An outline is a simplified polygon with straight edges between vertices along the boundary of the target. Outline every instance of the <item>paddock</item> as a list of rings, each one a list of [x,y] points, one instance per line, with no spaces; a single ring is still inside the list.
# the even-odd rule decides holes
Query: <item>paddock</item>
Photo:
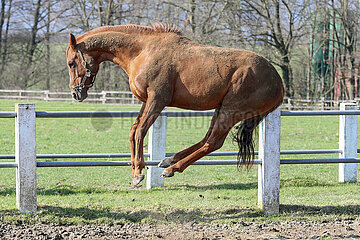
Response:
[[[267,213],[279,213],[280,164],[300,164],[339,163],[339,181],[346,182],[356,182],[356,163],[360,161],[357,157],[357,117],[360,113],[354,104],[342,104],[340,111],[284,111],[276,110],[260,125],[258,159],[254,163],[259,165],[258,184],[258,201],[262,209]],[[16,159],[16,162],[0,163],[1,168],[8,167],[17,168],[17,204],[20,212],[35,212],[37,204],[36,199],[36,167],[43,167],[110,166],[128,166],[129,162],[125,161],[114,161],[48,162],[36,161],[36,159],[67,158],[116,158],[129,157],[129,154],[36,154],[36,141],[35,126],[36,118],[61,118],[132,117],[136,115],[137,111],[117,112],[49,112],[35,111],[35,105],[18,105],[16,112],[0,112],[0,118],[15,118],[16,132],[16,148],[15,155],[1,155],[0,159]],[[281,116],[322,116],[325,115],[340,115],[339,149],[309,150],[302,150],[280,151],[280,134]],[[150,159],[145,163],[149,166],[155,166],[165,156],[170,156],[174,153],[166,153],[165,147],[166,141],[166,122],[168,117],[203,116],[210,116],[214,113],[210,111],[200,112],[164,111],[149,133],[149,152],[146,156]],[[326,153],[339,153],[340,158],[312,159],[280,159],[280,154],[323,154]],[[156,167],[149,167],[147,177],[147,189],[163,185],[163,179],[159,178],[160,172]],[[236,160],[199,160],[196,165],[236,165]],[[209,156],[235,156],[237,152],[215,152]],[[27,144],[22,144],[22,138],[26,139]]]

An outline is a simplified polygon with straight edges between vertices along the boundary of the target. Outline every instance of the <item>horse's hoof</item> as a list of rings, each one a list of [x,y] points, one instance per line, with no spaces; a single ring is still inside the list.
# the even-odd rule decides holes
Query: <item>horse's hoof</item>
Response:
[[[170,177],[174,176],[174,173],[170,172],[172,173],[170,173],[164,171],[161,176],[161,177],[166,178],[166,177]]]
[[[172,165],[171,162],[173,161],[173,157],[170,157],[166,158],[160,162],[157,166],[157,167],[162,168],[166,168],[171,166]]]
[[[145,175],[142,174],[138,176],[132,178],[132,185],[134,186],[138,186],[139,183],[144,179]]]

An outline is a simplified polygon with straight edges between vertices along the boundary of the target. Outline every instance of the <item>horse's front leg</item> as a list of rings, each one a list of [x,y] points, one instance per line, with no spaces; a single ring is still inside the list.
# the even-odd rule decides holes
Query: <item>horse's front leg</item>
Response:
[[[129,136],[130,145],[131,157],[132,175],[133,178],[135,175],[135,132],[138,125],[140,121],[140,119],[144,111],[145,105],[145,103],[143,103],[138,115],[132,127],[131,128]]]
[[[140,117],[134,133],[134,158],[132,161],[132,185],[136,186],[144,179],[144,175],[142,174],[142,170],[145,166],[143,150],[143,142],[146,134],[150,127],[155,121],[165,106],[165,105],[160,103],[160,101],[152,100],[148,99],[146,103],[142,114]]]

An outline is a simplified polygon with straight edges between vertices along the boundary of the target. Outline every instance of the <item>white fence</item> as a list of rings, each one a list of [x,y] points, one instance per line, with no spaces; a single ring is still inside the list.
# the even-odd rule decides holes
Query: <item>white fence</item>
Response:
[[[339,168],[339,181],[346,182],[355,182],[357,178],[357,164],[360,160],[357,156],[357,115],[360,115],[356,105],[343,103],[340,111],[282,111],[278,109],[268,115],[260,125],[258,159],[254,163],[259,164],[258,179],[258,203],[266,213],[279,213],[280,164],[340,163]],[[129,161],[55,162],[37,162],[37,159],[46,158],[109,157],[129,157],[129,154],[67,155],[36,155],[36,118],[104,117],[108,116],[117,117],[134,117],[138,112],[35,112],[35,104],[18,104],[15,112],[0,112],[0,118],[15,118],[15,162],[0,163],[0,168],[9,167],[16,167],[16,194],[17,204],[20,212],[35,212],[37,207],[36,184],[36,167],[64,167],[87,166],[129,166]],[[280,151],[280,134],[281,116],[305,116],[308,115],[340,115],[339,149],[317,150],[304,150]],[[169,111],[161,114],[150,130],[148,154],[145,155],[151,159],[145,163],[149,166],[147,177],[147,188],[149,189],[155,186],[163,186],[164,181],[160,176],[162,170],[155,167],[164,157],[168,155],[165,151],[166,139],[166,117],[209,116],[214,112],[209,111],[177,112]],[[317,153],[340,153],[339,158],[323,159],[280,159],[280,154],[314,154]],[[198,160],[194,165],[235,165],[237,160]],[[208,155],[237,155],[234,151],[221,153],[217,152]],[[0,157],[0,158],[12,159],[10,155]]]
[[[285,98],[282,105],[282,109],[295,110],[305,110],[303,109],[312,110],[338,110],[340,107],[341,103],[347,103],[356,102],[357,106],[358,105],[360,104],[360,98],[356,98],[353,100],[328,100],[323,97],[315,99],[297,99]]]
[[[62,92],[58,92],[46,90],[4,90],[0,89],[0,99],[34,100],[55,101],[73,101],[73,100],[69,91]],[[341,103],[356,102],[359,106],[360,102],[360,98],[356,98],[354,101],[344,100],[326,100],[324,97],[316,99],[295,99],[285,98],[283,102],[282,109],[293,110],[305,110],[303,109],[312,110],[338,110]],[[130,91],[104,91],[98,92],[90,91],[88,92],[89,96],[85,101],[105,104],[106,103],[137,105],[141,104],[141,101],[136,98]]]
[[[56,101],[74,101],[71,96],[70,91],[66,92],[57,92],[46,90],[41,91],[35,90],[6,90],[0,89],[0,99],[6,99],[29,100],[33,100]],[[121,104],[138,105],[142,103],[130,92],[128,91],[106,91],[96,92],[88,91],[88,97],[85,101],[105,104],[106,103],[114,103]]]

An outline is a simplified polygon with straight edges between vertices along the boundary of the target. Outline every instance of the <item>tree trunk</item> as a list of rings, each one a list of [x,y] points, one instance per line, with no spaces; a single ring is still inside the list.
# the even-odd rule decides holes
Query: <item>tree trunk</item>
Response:
[[[5,33],[3,40],[2,39],[3,45],[3,51],[1,52],[2,56],[0,75],[0,77],[3,73],[7,64],[7,49],[8,35],[10,23],[11,16],[12,0],[9,0],[9,4],[7,12],[6,26]]]
[[[196,29],[195,16],[196,4],[196,0],[190,0],[190,12],[189,21],[192,31],[192,33],[195,33]]]
[[[312,73],[312,68],[313,50],[313,41],[314,40],[312,40],[308,49],[308,65],[307,74],[306,91],[306,99],[310,99],[311,97],[311,87]],[[313,37],[311,38],[313,39]]]
[[[4,51],[3,50],[2,48],[3,48],[2,44],[3,40],[3,36],[1,35],[3,35],[2,31],[4,23],[5,15],[5,5],[6,1],[5,0],[1,0],[1,5],[0,22],[0,53]],[[0,79],[0,89],[2,89],[3,88],[2,79]],[[2,75],[1,72],[0,75]]]
[[[37,37],[39,20],[40,16],[41,0],[37,0],[36,3],[35,9],[33,15],[33,23],[30,35],[30,39],[27,52],[27,58],[25,70],[23,77],[24,76],[22,87],[26,89],[29,86],[30,70],[32,68],[32,64],[33,58],[37,45],[36,39]]]
[[[98,7],[98,14],[99,26],[103,26],[103,10],[102,1],[100,0],[97,1]]]
[[[112,22],[113,12],[114,12],[113,9],[113,0],[109,0],[108,3],[105,19],[105,23],[106,25],[110,25],[113,21]]]
[[[280,67],[282,71],[282,77],[285,85],[286,91],[286,97],[292,98],[293,96],[293,89],[291,75],[291,70],[290,61],[288,57],[286,55],[283,59],[283,63]]]
[[[6,0],[1,0],[1,6],[0,21],[0,51],[2,51],[2,31],[4,23],[5,15],[5,8]]]
[[[32,26],[30,40],[28,50],[28,64],[30,65],[32,63],[33,57],[36,47],[36,41],[38,29],[39,20],[41,4],[41,0],[37,0],[35,10],[33,14],[33,24]]]
[[[51,66],[50,59],[51,61],[51,57],[50,40],[50,29],[51,15],[50,17],[51,11],[51,1],[49,0],[47,6],[47,14],[46,33],[46,37],[45,35],[46,41],[46,69],[47,73],[46,80],[46,89],[49,90],[50,90],[51,72],[50,70]]]

